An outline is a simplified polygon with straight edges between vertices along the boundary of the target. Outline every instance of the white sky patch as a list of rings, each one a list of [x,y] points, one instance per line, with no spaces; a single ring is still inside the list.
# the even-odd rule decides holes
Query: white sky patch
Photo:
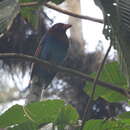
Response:
[[[111,41],[107,41],[104,36],[102,32],[103,28],[103,24],[98,23],[87,20],[82,20],[83,26],[82,24],[83,28],[83,36],[85,40],[87,43],[86,48],[87,52],[94,52],[100,40],[103,44],[104,54],[109,46],[109,42]],[[87,0],[81,0],[81,13],[84,15],[90,16],[96,18],[103,19],[103,15],[101,10],[96,6],[93,0],[85,1]],[[110,53],[109,54],[110,57],[113,57],[113,55],[115,52],[116,51],[112,48]]]
[[[55,23],[59,23],[59,22],[63,23],[67,23],[68,17],[68,15],[66,15],[57,11],[56,11],[52,9],[50,9],[46,7],[44,7],[45,9],[45,11],[50,19],[53,19],[53,26]],[[58,6],[62,8],[64,9],[65,7],[65,3],[62,4]],[[52,25],[51,24],[51,26],[52,26]]]
[[[24,99],[20,99],[20,100],[9,102],[11,103],[0,104],[0,115],[10,108],[14,105],[18,104],[19,105],[24,105],[25,104],[25,100]],[[3,108],[4,108],[4,109],[3,110]]]
[[[130,111],[130,106],[127,106],[125,107],[126,111]]]

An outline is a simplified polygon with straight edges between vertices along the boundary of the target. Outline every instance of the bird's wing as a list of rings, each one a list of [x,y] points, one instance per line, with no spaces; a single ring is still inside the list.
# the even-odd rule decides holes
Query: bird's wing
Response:
[[[39,45],[36,50],[34,56],[37,56],[35,57],[39,56],[41,50],[41,46]]]
[[[40,55],[41,51],[42,48],[44,43],[45,43],[47,34],[46,32],[43,37],[41,39],[36,49],[34,56],[38,57]]]

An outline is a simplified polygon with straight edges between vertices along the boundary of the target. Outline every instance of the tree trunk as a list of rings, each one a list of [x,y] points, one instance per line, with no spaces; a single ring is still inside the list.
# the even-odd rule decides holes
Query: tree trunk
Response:
[[[70,30],[71,38],[74,39],[75,39],[75,42],[76,40],[79,45],[80,43],[80,47],[79,50],[83,51],[85,42],[84,41],[82,33],[82,24],[81,19],[73,17],[70,16],[68,22],[69,23],[73,25],[71,29]],[[75,13],[80,14],[81,13],[80,0],[66,0],[67,4],[67,6],[68,10],[69,10]]]

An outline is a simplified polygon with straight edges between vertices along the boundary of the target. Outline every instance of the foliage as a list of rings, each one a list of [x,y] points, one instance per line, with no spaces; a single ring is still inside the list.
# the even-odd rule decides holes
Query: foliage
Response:
[[[83,130],[129,130],[130,128],[130,120],[124,121],[126,120],[90,120],[88,121],[87,121],[85,125]]]
[[[55,126],[60,130],[64,130],[67,125],[74,125],[78,122],[79,116],[76,110],[70,105],[66,105],[63,101],[59,100],[50,100],[46,101],[38,102],[30,104],[25,106],[15,105],[9,109],[4,113],[0,117],[0,127],[3,128],[14,129],[12,130],[22,129],[35,130],[42,126],[47,125],[45,124],[51,123]],[[130,2],[128,1],[119,0],[116,4],[119,5],[114,7],[113,0],[107,2],[104,0],[99,0],[98,6],[101,8],[104,14],[105,22],[104,33],[107,39],[110,38],[114,46],[118,51],[121,63],[125,73],[128,81],[130,82],[129,76],[130,74],[130,66],[129,53],[130,47],[129,43],[130,39],[129,34],[130,30],[129,29],[129,13],[130,9],[129,8]],[[39,5],[34,7],[23,7],[20,11],[19,4],[14,0],[6,0],[1,2],[0,3],[0,11],[5,13],[2,14],[4,15],[0,15],[0,34],[7,30],[11,25],[13,20],[19,12],[31,23],[34,25],[37,23],[36,12],[39,8]],[[84,130],[102,130],[106,129],[113,130],[130,130],[130,112],[125,112],[116,117],[116,120],[90,120],[85,123]],[[124,76],[119,70],[119,66],[115,61],[114,63],[106,64],[102,72],[100,79],[104,81],[114,83],[112,84],[117,84],[121,87],[127,89],[127,82]],[[94,99],[97,99],[99,96],[111,102],[126,101],[129,99],[114,91],[103,88],[101,86],[97,86],[95,96],[94,94]],[[85,90],[88,95],[90,95],[92,90],[92,84],[86,84]],[[19,2],[38,2],[40,3],[45,1],[43,0],[19,0]],[[56,4],[61,4],[64,0],[50,0]],[[8,7],[11,7],[9,11],[7,11]],[[95,78],[95,73],[91,75]]]
[[[60,4],[65,0],[19,0],[20,3],[25,2],[38,2],[42,3],[45,2],[50,1],[56,4]]]
[[[34,26],[36,26],[38,18],[37,17],[37,11],[39,7],[39,3],[37,6],[33,7],[25,7],[21,8],[21,9],[20,11],[20,6],[17,1],[18,0],[4,0],[0,2],[0,14],[3,14],[1,15],[0,16],[0,34],[5,32],[9,29],[12,24],[14,19],[17,15],[19,12]],[[19,3],[28,2],[43,2],[46,0],[19,0]],[[53,3],[58,4],[62,3],[65,0],[52,0]]]
[[[129,130],[130,128],[130,112],[125,112],[121,114],[114,119],[104,120],[90,120],[85,123],[84,128],[83,130]]]
[[[101,80],[112,83],[112,84],[116,84],[120,86],[122,88],[127,88],[127,87],[126,83],[127,84],[126,80],[124,76],[120,71],[120,68],[118,63],[116,62],[111,62],[113,63],[106,64],[103,70],[102,71],[100,78],[100,80]],[[126,101],[127,101],[127,98],[121,94],[112,90],[107,89],[109,88],[104,88],[101,86],[97,85],[96,90],[94,97],[94,99],[97,99],[99,96],[111,102]],[[92,87],[92,83],[87,83],[85,88],[85,92],[89,95],[91,95]],[[90,76],[95,77],[96,74],[94,73]]]
[[[15,129],[17,128],[21,129],[26,126],[30,127],[29,129],[31,130],[33,127],[33,129],[37,128],[41,125],[43,125],[44,127],[45,124],[52,123],[57,126],[60,127],[62,126],[63,128],[67,125],[74,125],[77,121],[79,117],[78,114],[74,108],[70,105],[65,105],[65,103],[61,100],[48,100],[46,101],[38,102],[26,105],[26,106],[15,105],[13,106],[0,116],[0,128],[10,127],[10,130],[12,125],[14,130],[15,127]]]
[[[126,76],[128,84],[129,88],[130,86],[130,58],[129,60],[130,54],[129,52],[130,48],[130,35],[129,37],[130,31],[129,25],[130,23],[130,13],[129,15],[130,9],[130,1],[128,0],[126,1],[122,0],[116,1],[110,0],[106,2],[105,0],[95,0],[95,2],[101,9],[104,15],[104,19],[105,23],[104,28],[104,32],[105,36],[109,39],[111,39],[112,44],[114,45],[115,49],[117,49],[119,55],[120,63],[122,70]]]
[[[33,26],[37,26],[36,25],[38,21],[37,14],[38,14],[37,10],[38,12],[39,6],[40,3],[41,6],[44,1],[46,2],[46,0],[23,0],[19,0],[20,3],[29,2],[38,2],[39,4],[38,4],[34,7],[22,7],[21,9],[21,13]],[[62,3],[64,0],[51,0],[53,3],[58,4]]]

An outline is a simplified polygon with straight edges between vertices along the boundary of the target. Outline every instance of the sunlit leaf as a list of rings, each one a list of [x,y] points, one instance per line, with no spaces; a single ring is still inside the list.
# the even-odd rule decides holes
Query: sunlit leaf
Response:
[[[77,122],[79,116],[78,115],[77,111],[70,105],[65,105],[64,101],[60,100],[46,100],[48,101],[37,102],[30,104],[29,104],[26,106],[15,105],[8,110],[0,116],[0,128],[6,128],[4,127],[14,126],[12,127],[16,129],[19,128],[23,128],[25,127],[24,124],[28,126],[29,128],[29,123],[31,124],[30,129],[32,128],[36,129],[35,128],[42,124],[55,123],[53,124],[59,125],[59,123],[66,125],[69,124],[73,124]]]
[[[28,116],[33,120],[39,124],[42,123],[47,123],[55,121],[55,120],[57,117],[59,113],[64,106],[64,101],[60,100],[48,100],[46,101],[38,102],[30,104],[25,107],[25,111],[27,112],[27,116]]]
[[[0,128],[2,128],[7,127],[12,125],[16,125],[20,123],[22,123],[28,120],[28,118],[26,117],[22,106],[18,105],[15,105],[9,109],[4,113],[0,116]]]
[[[8,128],[8,130],[38,130],[38,128],[37,124],[36,124],[33,122],[27,122],[20,124],[16,126]]]

